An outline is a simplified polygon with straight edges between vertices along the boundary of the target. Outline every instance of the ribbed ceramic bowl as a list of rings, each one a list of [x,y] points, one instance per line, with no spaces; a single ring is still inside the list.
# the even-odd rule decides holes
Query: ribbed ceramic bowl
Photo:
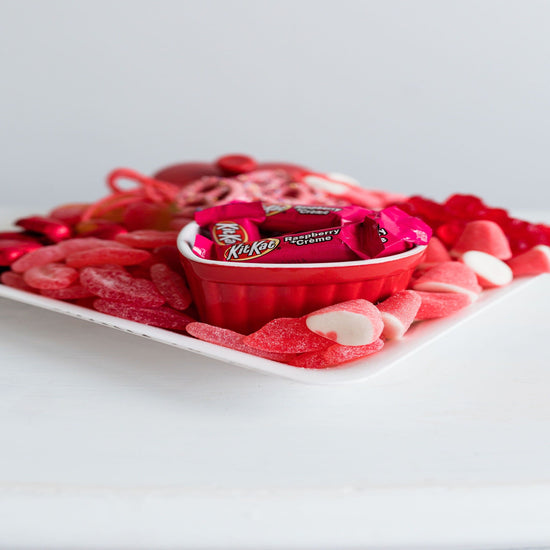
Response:
[[[253,332],[272,319],[279,317],[298,317],[320,308],[351,299],[362,298],[375,302],[406,288],[413,272],[424,256],[426,246],[418,246],[403,253],[376,259],[343,262],[294,264],[248,264],[208,260],[200,258],[193,253],[192,248],[199,226],[194,222],[183,228],[178,237],[178,247],[182,263],[200,318],[204,322],[246,334]]]

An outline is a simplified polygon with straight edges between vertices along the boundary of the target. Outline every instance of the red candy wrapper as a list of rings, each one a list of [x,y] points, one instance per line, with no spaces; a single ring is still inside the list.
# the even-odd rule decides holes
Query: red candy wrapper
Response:
[[[261,237],[257,224],[261,222],[265,219],[265,214],[261,202],[233,202],[205,209],[195,213],[195,221],[203,228],[208,228],[215,243],[220,246],[225,246],[257,240]]]
[[[375,215],[374,211],[357,206],[330,206],[274,204],[264,204],[266,219],[259,225],[262,231],[286,233],[335,227],[351,223],[361,222],[369,215]]]

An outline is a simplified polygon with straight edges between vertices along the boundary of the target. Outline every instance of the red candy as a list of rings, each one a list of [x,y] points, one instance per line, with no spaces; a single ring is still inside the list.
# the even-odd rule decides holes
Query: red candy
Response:
[[[297,356],[289,362],[296,367],[316,369],[321,369],[335,366],[344,363],[369,356],[379,351],[383,347],[384,343],[380,338],[370,344],[362,346],[346,346],[338,344],[333,344],[324,350],[311,352]]]
[[[27,253],[42,247],[42,245],[33,240],[11,239],[0,239],[0,266],[8,266]]]
[[[90,297],[94,295],[86,288],[79,284],[74,284],[65,288],[55,289],[43,289],[39,292],[43,295],[52,298],[60,300],[76,300]]]
[[[161,328],[180,331],[183,331],[189,323],[195,320],[185,314],[164,306],[154,308],[150,307],[140,307],[133,305],[120,303],[102,299],[97,299],[93,302],[93,306],[97,311],[136,322]]]
[[[12,288],[31,292],[35,292],[35,290],[25,282],[23,278],[20,274],[10,271],[7,271],[0,274],[0,279],[1,283]]]
[[[111,266],[107,267],[87,267],[83,268],[80,274],[80,283],[94,295],[116,302],[124,303],[138,307],[158,307],[165,303],[165,299],[158,291],[155,286],[151,281],[144,279],[135,279],[118,266]]]
[[[425,320],[445,317],[453,314],[469,305],[471,301],[470,297],[466,294],[462,293],[442,292],[432,292],[416,291],[421,299],[421,304],[416,315],[415,320]]]
[[[177,241],[178,231],[166,231],[150,230],[145,229],[117,235],[114,239],[118,242],[135,248],[152,249],[162,246],[172,245],[175,246]]]
[[[512,254],[508,240],[505,234],[498,224],[492,221],[486,220],[474,220],[466,224],[463,231],[451,250],[451,255],[455,256],[459,256],[464,253],[473,250],[483,252],[491,255],[499,259],[504,260],[511,258]]]
[[[404,290],[393,295],[377,305],[381,315],[384,325],[382,336],[387,339],[392,339],[401,338],[408,329],[416,317],[422,301],[420,296],[417,292],[409,290]]]
[[[126,248],[126,245],[111,240],[101,239],[93,237],[85,237],[83,238],[73,238],[60,242],[58,245],[64,252],[66,256],[74,253],[101,247],[106,247],[110,248],[115,247],[119,247]]]
[[[192,299],[191,295],[182,276],[172,270],[166,265],[159,263],[151,266],[150,271],[151,280],[155,285],[157,289],[164,297],[170,306],[178,310],[185,310],[191,305]]]
[[[255,332],[245,337],[243,341],[246,345],[259,350],[283,353],[300,353],[321,350],[332,344],[330,341],[323,337],[319,336],[308,329],[304,318],[278,318],[271,321]]]
[[[279,353],[260,350],[244,344],[244,335],[238,333],[230,330],[199,322],[193,322],[186,326],[186,331],[193,336],[201,340],[261,357],[274,361],[281,362],[288,362],[295,355],[290,353]]]
[[[77,280],[79,276],[78,271],[70,267],[56,263],[49,263],[49,264],[32,267],[25,271],[23,275],[24,281],[30,286],[37,289],[61,289],[69,286]]]
[[[15,224],[26,230],[41,234],[45,236],[52,242],[58,242],[71,236],[71,230],[68,224],[52,218],[37,216],[31,216],[33,217],[23,218],[16,221]]]
[[[512,270],[514,277],[533,275],[550,272],[550,247],[545,245],[537,245],[528,251],[513,258],[507,262],[507,263]]]
[[[62,260],[65,258],[65,251],[58,245],[48,245],[50,246],[45,246],[32,251],[26,254],[17,260],[11,265],[11,269],[16,272],[21,273],[31,268]]]
[[[144,262],[151,258],[151,254],[147,251],[128,248],[115,247],[99,247],[81,251],[70,254],[66,259],[67,266],[76,267],[97,266],[106,264],[123,265],[136,265]]]
[[[243,173],[250,172],[256,169],[257,165],[256,161],[251,157],[245,155],[233,154],[223,156],[216,160],[216,165],[224,174],[229,176],[236,175]]]

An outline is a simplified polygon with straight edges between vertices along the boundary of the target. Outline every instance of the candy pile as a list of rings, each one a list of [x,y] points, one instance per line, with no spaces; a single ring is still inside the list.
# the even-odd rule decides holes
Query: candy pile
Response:
[[[453,195],[444,203],[359,188],[346,176],[320,174],[299,166],[277,163],[259,163],[244,155],[228,155],[212,163],[187,163],[164,169],[151,178],[127,169],[117,169],[107,177],[110,194],[96,203],[61,205],[47,215],[26,217],[15,222],[19,229],[0,233],[0,280],[5,285],[90,308],[119,317],[191,335],[202,340],[299,367],[324,369],[378,352],[387,340],[403,337],[412,323],[451,315],[475,301],[483,290],[508,285],[513,278],[550,272],[550,227],[511,218],[503,209],[490,208],[474,195]],[[275,318],[252,334],[245,335],[201,322],[197,317],[176,246],[177,232],[195,217],[210,230],[212,239],[224,258],[230,247],[272,234],[289,233],[296,243],[305,237],[295,230],[301,209],[320,221],[318,227],[307,226],[307,232],[362,222],[367,208],[379,226],[383,213],[402,212],[424,221],[434,232],[422,264],[415,272],[408,288],[375,305],[361,298],[330,306],[297,318]],[[204,219],[209,208],[237,202],[247,213],[230,221],[249,220],[236,232],[234,226],[214,227],[223,220]],[[401,233],[393,243],[392,254],[409,246]],[[123,178],[138,184],[128,189],[119,185]],[[383,254],[384,250],[368,250],[368,257]],[[356,251],[346,259],[356,259]]]

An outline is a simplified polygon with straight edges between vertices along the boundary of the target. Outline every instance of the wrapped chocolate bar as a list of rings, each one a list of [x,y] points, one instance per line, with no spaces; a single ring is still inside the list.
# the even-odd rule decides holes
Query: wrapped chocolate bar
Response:
[[[334,227],[362,221],[367,215],[375,215],[374,211],[356,205],[344,206],[302,205],[276,204],[264,204],[266,218],[260,225],[261,231],[286,233]]]
[[[261,235],[257,225],[265,219],[265,214],[261,202],[236,202],[238,201],[201,210],[195,213],[195,220],[201,227],[209,230],[215,243],[220,246],[226,246],[259,239]]]

